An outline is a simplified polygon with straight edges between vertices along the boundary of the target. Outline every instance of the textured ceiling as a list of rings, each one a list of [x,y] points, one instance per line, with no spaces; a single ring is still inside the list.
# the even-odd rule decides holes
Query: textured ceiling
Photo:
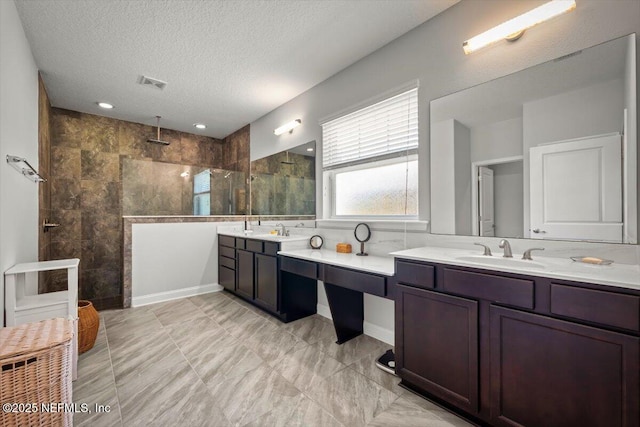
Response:
[[[15,0],[36,62],[42,73],[52,104],[58,107],[154,125],[156,115],[162,115],[162,127],[221,138],[251,122],[350,65],[451,6],[460,0],[208,0],[56,0]],[[166,81],[169,85],[162,91],[137,84],[140,74]],[[117,108],[109,111],[96,107],[97,100],[113,103]],[[191,126],[198,121],[207,124],[207,130],[200,131]]]

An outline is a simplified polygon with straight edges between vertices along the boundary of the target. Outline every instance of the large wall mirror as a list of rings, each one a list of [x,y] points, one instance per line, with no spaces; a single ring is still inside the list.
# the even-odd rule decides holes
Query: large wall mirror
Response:
[[[433,233],[446,234],[625,243],[637,243],[638,215],[637,176],[636,34],[631,34],[432,101],[430,105],[431,119],[431,228]]]
[[[315,140],[293,148],[259,159],[252,161],[250,167],[251,215],[278,215],[315,216],[316,210],[315,196],[316,192],[315,158],[316,148]]]

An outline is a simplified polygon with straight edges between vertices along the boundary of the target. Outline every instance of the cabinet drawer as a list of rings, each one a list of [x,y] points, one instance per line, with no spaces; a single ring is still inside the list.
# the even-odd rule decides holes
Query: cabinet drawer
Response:
[[[235,238],[235,245],[236,249],[245,249],[245,246],[246,240],[241,238]]]
[[[235,245],[235,238],[230,236],[220,235],[218,236],[219,240],[219,244],[225,246],[233,248]]]
[[[264,242],[264,248],[263,252],[268,255],[273,255],[273,256],[277,255],[277,253],[279,249],[279,244],[274,242]]]
[[[318,279],[318,267],[317,263],[292,258],[284,256],[281,260],[281,270],[285,271],[290,272],[297,275],[314,279]]]
[[[325,266],[325,272],[324,281],[331,284],[362,292],[385,297],[386,292],[386,278],[381,276],[344,269],[331,266]]]
[[[423,288],[434,288],[434,274],[435,270],[433,266],[407,261],[402,261],[398,260],[396,263],[396,280],[400,283],[408,284]]]
[[[551,313],[601,324],[640,332],[640,298],[635,296],[582,288],[551,283]]]
[[[219,255],[233,259],[235,259],[235,249],[223,246],[219,246]]]
[[[227,268],[235,270],[235,260],[233,259],[222,256],[219,256],[219,265],[227,267]]]
[[[263,243],[262,241],[252,240],[247,240],[246,243],[246,250],[249,251],[261,253],[263,252]]]
[[[475,298],[487,300],[524,308],[534,309],[534,284],[533,280],[518,279],[487,274],[475,273],[454,269],[444,268],[443,289],[450,292]]]

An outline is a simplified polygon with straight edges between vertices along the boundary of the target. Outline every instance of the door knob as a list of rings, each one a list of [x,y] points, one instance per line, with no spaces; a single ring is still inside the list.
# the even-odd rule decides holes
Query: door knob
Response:
[[[538,228],[534,229],[532,231],[537,234],[539,233],[542,234],[546,233],[546,231],[538,229]]]

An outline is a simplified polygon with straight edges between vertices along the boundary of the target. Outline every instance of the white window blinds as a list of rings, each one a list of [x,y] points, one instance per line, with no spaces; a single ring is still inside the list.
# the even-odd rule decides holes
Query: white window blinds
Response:
[[[366,159],[380,158],[396,153],[404,152],[418,148],[418,114],[417,87],[367,107],[322,124],[323,144],[323,169],[331,168],[339,165],[354,164]]]

